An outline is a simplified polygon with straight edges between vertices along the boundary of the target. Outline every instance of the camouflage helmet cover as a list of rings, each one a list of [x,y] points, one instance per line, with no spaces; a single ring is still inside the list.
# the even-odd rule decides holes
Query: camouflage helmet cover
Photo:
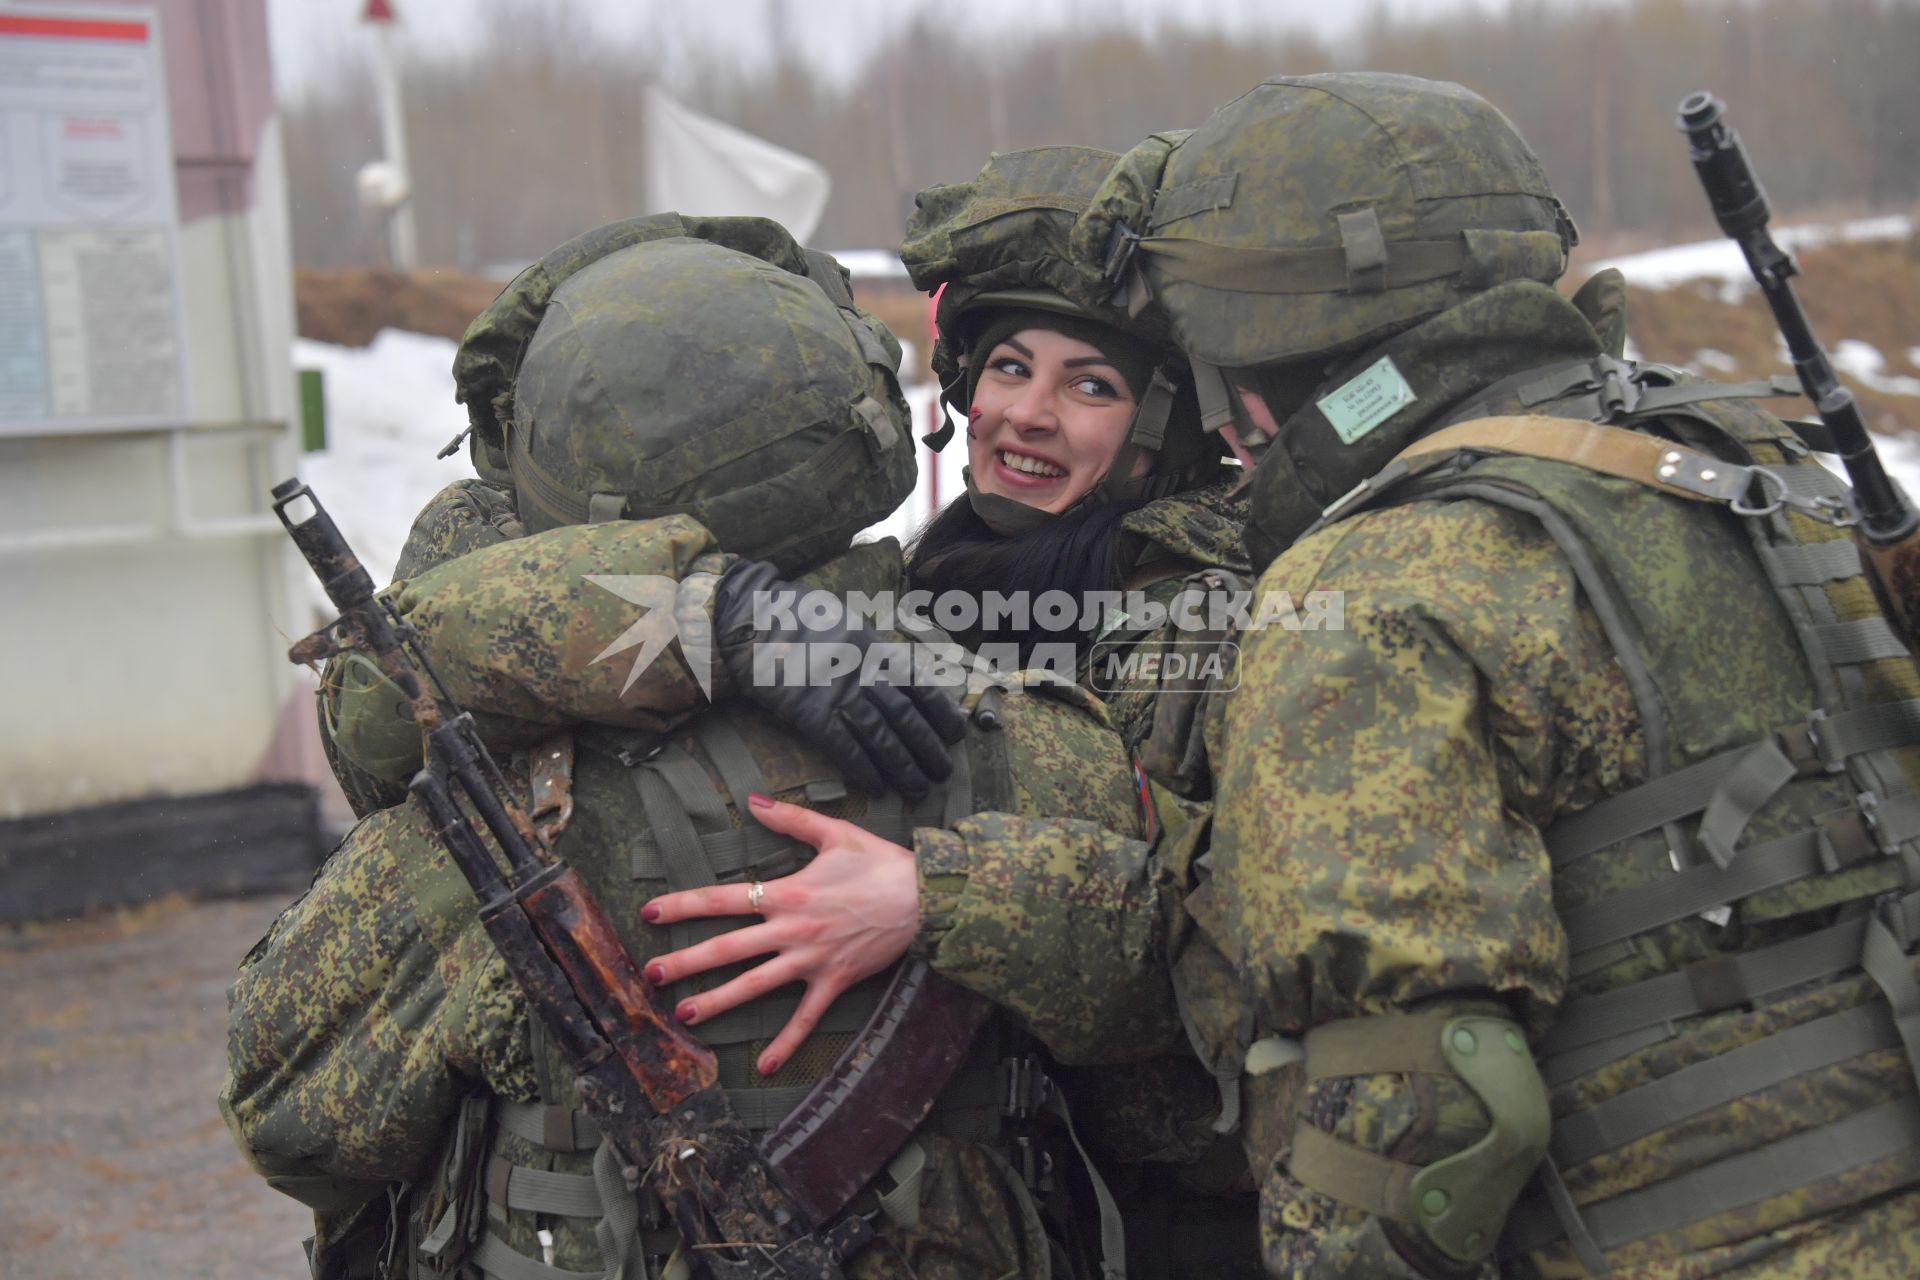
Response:
[[[1150,140],[1134,150],[1092,202],[1072,240],[1082,262],[1101,262],[1109,290],[1145,291],[1169,319],[1176,342],[1192,359],[1230,369],[1324,357],[1357,349],[1499,283],[1523,278],[1549,283],[1561,275],[1577,235],[1533,151],[1496,108],[1460,85],[1382,73],[1332,73],[1271,79],[1221,109],[1192,134]],[[1161,167],[1157,187],[1144,180],[1157,160]]]
[[[599,519],[690,513],[732,551],[796,569],[845,546],[855,533],[891,512],[912,488],[915,471],[909,413],[896,381],[899,345],[878,321],[854,307],[836,263],[812,254],[813,275],[701,239],[682,236],[631,244],[580,268],[555,287],[516,371],[507,454],[523,520],[531,531]],[[827,295],[837,281],[841,305]]]
[[[1072,260],[1068,236],[1119,156],[1112,152],[1081,146],[1044,146],[993,155],[974,180],[928,188],[918,193],[900,254],[917,289],[939,293],[931,364],[942,386],[952,387],[960,377],[973,319],[1003,305],[1050,311],[1096,320],[1151,341],[1167,341],[1164,323],[1157,316],[1135,320],[1101,300],[1103,291]]]
[[[1077,224],[1121,156],[1097,148],[1059,145],[994,154],[973,180],[926,189],[918,194],[901,255],[916,288],[938,292],[931,363],[948,402],[965,413],[972,385],[966,376],[970,348],[997,316],[1013,311],[1051,313],[1112,331],[1133,344],[1158,350],[1157,359],[1178,362],[1163,315],[1153,312],[1133,314],[1110,301],[1112,291],[1075,259],[1071,239]],[[1212,479],[1219,450],[1201,430],[1189,379],[1169,365],[1170,383],[1156,395],[1170,398],[1148,415],[1144,407],[1129,430],[1129,441],[1159,437],[1156,460],[1151,477],[1136,482],[1118,470],[1099,490],[1111,497],[1133,497],[1174,491]],[[927,438],[937,450],[951,434],[950,426]],[[1159,425],[1141,425],[1150,415]]]

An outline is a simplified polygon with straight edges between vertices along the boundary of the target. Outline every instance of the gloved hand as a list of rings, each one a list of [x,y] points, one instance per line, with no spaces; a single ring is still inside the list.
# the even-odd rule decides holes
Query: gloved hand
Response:
[[[715,648],[739,693],[763,708],[825,753],[851,782],[873,795],[889,789],[918,799],[952,772],[946,744],[959,741],[964,734],[965,716],[946,689],[923,685],[862,684],[863,663],[823,684],[754,679],[756,645],[841,644],[855,646],[863,656],[871,645],[891,639],[887,634],[846,624],[812,629],[795,618],[790,626],[773,617],[765,629],[754,629],[754,594],[791,591],[797,599],[806,589],[778,578],[777,569],[765,562],[741,560],[728,569],[716,586],[713,604]],[[804,673],[814,666],[802,660],[796,669]],[[773,665],[773,673],[785,674],[785,663]]]

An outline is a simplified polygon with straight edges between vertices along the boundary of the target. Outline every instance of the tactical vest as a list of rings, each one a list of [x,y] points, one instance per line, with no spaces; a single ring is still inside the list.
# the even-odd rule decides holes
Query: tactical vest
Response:
[[[1846,523],[1847,491],[1808,447],[1831,448],[1817,426],[1793,429],[1727,394],[1766,394],[1764,387],[1724,388],[1606,358],[1510,378],[1331,510],[1322,525],[1377,502],[1475,500],[1531,515],[1557,542],[1608,637],[1634,696],[1645,738],[1648,780],[1552,823],[1543,833],[1571,958],[1569,994],[1533,1052],[1555,1096],[1554,1136],[1538,1187],[1510,1217],[1503,1255],[1550,1249],[1564,1269],[1569,1249],[1591,1275],[1607,1274],[1603,1254],[1658,1237],[1684,1240],[1654,1256],[1725,1244],[1858,1205],[1920,1180],[1920,993],[1912,958],[1920,921],[1920,672],[1877,606]],[[1743,653],[1725,653],[1726,609],[1750,615]],[[1488,402],[1517,398],[1534,417],[1478,419]],[[1670,439],[1588,424],[1657,421]],[[1704,517],[1694,502],[1718,502],[1735,518]]]
[[[954,775],[917,804],[889,794],[870,801],[849,793],[832,767],[751,711],[721,707],[671,739],[595,728],[574,732],[582,780],[624,776],[645,816],[624,847],[599,856],[562,843],[556,851],[579,867],[597,862],[596,893],[616,920],[659,892],[782,877],[802,867],[814,851],[746,819],[750,792],[793,799],[903,845],[917,826],[946,826],[980,809],[1010,807],[1013,794],[1001,735],[976,713],[964,743],[954,749]],[[495,1280],[585,1280],[589,1277],[657,1275],[678,1240],[651,1196],[630,1193],[590,1117],[578,1108],[569,1068],[537,1033],[531,1039],[543,1100],[526,1104],[481,1095],[466,1102],[434,1181],[415,1192],[407,1275]],[[702,1023],[697,1033],[716,1054],[722,1086],[748,1129],[768,1132],[803,1102],[866,1028],[891,977],[892,970],[855,986],[835,1001],[795,1060],[764,1079],[755,1068],[756,1057],[798,1006],[798,995],[783,989]],[[932,1123],[953,1136],[986,1141],[998,1134],[1009,1093],[1005,1049],[990,1024],[934,1106]],[[917,1208],[917,1151],[912,1143],[893,1160],[872,1205],[897,1220]],[[669,926],[668,949],[678,950],[741,925],[739,920],[702,920]],[[535,769],[535,820],[564,809],[551,792],[560,784]],[[734,976],[732,968],[692,980],[666,993],[673,1002]],[[622,858],[631,892],[614,884]]]

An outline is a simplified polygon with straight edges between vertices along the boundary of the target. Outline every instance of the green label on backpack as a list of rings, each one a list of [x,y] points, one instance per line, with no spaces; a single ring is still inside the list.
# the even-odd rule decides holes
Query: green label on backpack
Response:
[[[1318,408],[1332,425],[1343,443],[1352,444],[1363,437],[1406,405],[1413,403],[1416,396],[1389,357],[1384,357],[1316,404]]]

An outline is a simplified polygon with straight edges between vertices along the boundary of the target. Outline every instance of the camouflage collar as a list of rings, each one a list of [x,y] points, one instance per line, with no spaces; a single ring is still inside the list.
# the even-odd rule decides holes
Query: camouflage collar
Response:
[[[1249,568],[1242,532],[1248,516],[1248,499],[1244,492],[1231,497],[1241,478],[1239,469],[1223,467],[1219,476],[1206,485],[1159,498],[1124,516],[1121,528],[1145,538],[1149,545],[1140,558],[1142,562],[1159,557],[1176,557],[1197,566],[1217,567],[1245,573]]]

